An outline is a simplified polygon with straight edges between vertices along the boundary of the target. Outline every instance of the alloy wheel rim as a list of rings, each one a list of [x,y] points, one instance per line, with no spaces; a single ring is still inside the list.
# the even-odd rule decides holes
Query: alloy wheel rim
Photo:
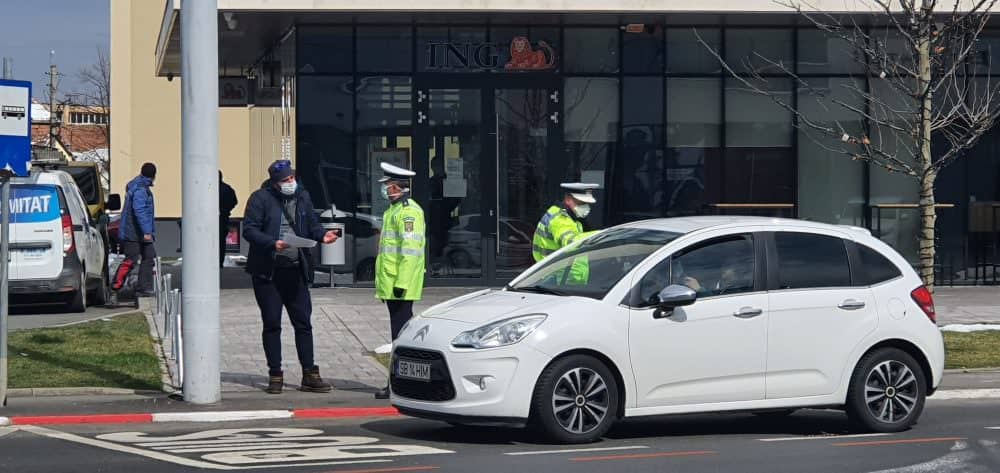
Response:
[[[910,368],[903,363],[893,360],[888,360],[880,363],[871,370],[866,378],[865,387],[865,402],[870,415],[881,422],[892,424],[900,422],[909,417],[917,405],[918,395],[918,385],[916,377]]]
[[[596,372],[588,368],[575,368],[563,374],[555,384],[552,401],[553,412],[557,421],[565,431],[575,434],[584,434],[595,430],[605,420],[610,404],[610,397],[606,381]]]

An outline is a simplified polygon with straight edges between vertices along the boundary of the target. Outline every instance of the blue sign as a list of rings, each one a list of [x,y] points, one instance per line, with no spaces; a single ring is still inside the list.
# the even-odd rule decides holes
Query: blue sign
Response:
[[[62,219],[58,191],[54,185],[28,185],[12,184],[9,206],[11,218],[10,223],[39,223]]]
[[[29,171],[29,164],[31,156],[31,82],[0,80],[0,169],[9,169],[19,176],[27,176]]]

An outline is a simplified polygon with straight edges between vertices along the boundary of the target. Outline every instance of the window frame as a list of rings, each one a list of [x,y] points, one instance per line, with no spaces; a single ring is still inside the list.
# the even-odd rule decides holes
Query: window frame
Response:
[[[766,232],[744,230],[720,235],[716,235],[692,243],[668,254],[651,265],[641,275],[637,275],[633,280],[632,285],[621,304],[635,310],[646,310],[656,308],[641,300],[641,285],[646,276],[656,268],[665,263],[668,265],[668,287],[672,276],[673,260],[675,256],[681,256],[688,252],[718,243],[738,239],[749,235],[753,249],[753,262],[754,266],[753,275],[753,287],[751,291],[702,297],[698,297],[694,304],[702,300],[711,300],[757,294],[767,291],[768,276],[766,252],[767,248],[767,239],[762,237]]]
[[[859,259],[853,240],[843,235],[825,232],[807,228],[797,228],[793,229],[786,229],[768,232],[767,243],[767,259],[769,263],[767,279],[767,292],[787,292],[817,290],[841,290],[857,287]],[[780,288],[780,260],[778,256],[776,240],[777,233],[797,233],[839,239],[844,246],[849,272],[849,281],[847,285],[841,286],[827,286],[792,288]]]

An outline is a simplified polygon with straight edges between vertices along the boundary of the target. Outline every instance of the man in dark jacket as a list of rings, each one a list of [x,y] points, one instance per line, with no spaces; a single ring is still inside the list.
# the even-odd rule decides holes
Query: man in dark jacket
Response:
[[[262,338],[269,371],[268,393],[279,394],[283,387],[283,374],[281,366],[281,319],[282,307],[286,308],[294,330],[298,359],[304,371],[300,390],[312,392],[330,392],[331,385],[323,381],[313,360],[313,342],[311,322],[311,300],[309,290],[313,277],[312,256],[309,248],[294,248],[285,241],[290,235],[327,244],[336,241],[337,235],[332,231],[325,231],[319,223],[308,192],[298,186],[290,161],[278,160],[268,168],[269,178],[268,185],[254,192],[248,200],[243,223],[243,235],[250,245],[246,269],[252,276],[254,294],[261,312],[263,324]]]
[[[153,282],[152,275],[153,261],[156,256],[154,245],[155,238],[154,201],[151,190],[156,174],[156,166],[151,163],[144,163],[141,168],[141,173],[126,185],[125,203],[121,213],[121,221],[118,237],[126,258],[119,266],[112,288],[116,292],[122,288],[130,272],[140,260],[137,295],[147,297],[153,295]]]
[[[224,265],[227,243],[227,238],[229,231],[229,222],[232,210],[237,206],[238,200],[234,189],[229,185],[223,181],[223,176],[221,170],[219,172],[219,194],[220,198],[219,207],[219,213],[220,250],[219,259],[220,269]]]

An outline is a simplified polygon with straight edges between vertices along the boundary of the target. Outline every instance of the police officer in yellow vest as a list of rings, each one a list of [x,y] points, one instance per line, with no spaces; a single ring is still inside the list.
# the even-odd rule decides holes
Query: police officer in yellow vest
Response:
[[[425,273],[425,222],[423,209],[410,198],[410,182],[415,172],[386,163],[380,163],[384,176],[378,181],[382,183],[382,196],[391,202],[383,217],[375,275],[376,297],[386,302],[389,311],[392,340],[396,338],[404,325],[413,315],[413,302],[421,299]],[[387,386],[374,395],[379,399],[389,398],[389,390]]]
[[[597,184],[576,182],[560,184],[566,193],[561,204],[551,206],[542,217],[537,226],[534,234],[532,251],[533,257],[536,262],[579,239],[589,236],[597,232],[584,232],[582,221],[589,215],[591,205],[597,203],[592,192],[601,187]],[[573,262],[568,282],[585,283],[589,277],[589,265],[586,259],[579,258]]]

